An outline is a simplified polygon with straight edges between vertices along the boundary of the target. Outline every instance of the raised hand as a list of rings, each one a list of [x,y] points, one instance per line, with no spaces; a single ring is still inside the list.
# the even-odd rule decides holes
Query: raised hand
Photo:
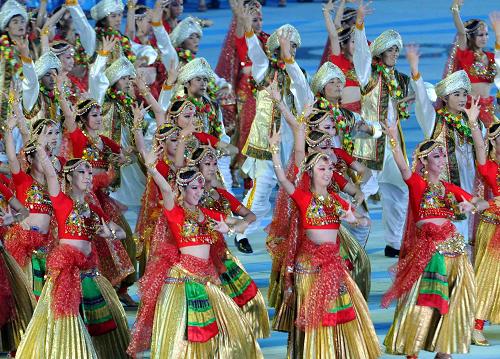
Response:
[[[392,139],[397,140],[398,138],[398,134],[397,123],[394,124],[390,126],[385,124],[382,122],[380,122],[382,128],[382,132],[386,135],[390,137]]]
[[[468,122],[471,128],[477,128],[477,121],[480,111],[481,105],[479,104],[480,100],[480,96],[476,96],[478,97],[473,97],[472,100],[470,108],[465,108],[464,111],[467,115],[468,119]]]
[[[230,227],[229,226],[224,220],[223,216],[221,214],[220,219],[220,221],[214,220],[213,219],[214,225],[213,229],[223,234],[225,234],[229,232],[230,231]]]
[[[369,1],[365,3],[363,0],[359,0],[358,5],[356,23],[359,24],[363,24],[365,20],[366,15],[373,13],[373,9],[370,6],[372,2],[373,1]]]
[[[322,10],[325,12],[331,13],[338,9],[338,5],[336,4],[334,4],[334,0],[327,0],[329,1],[325,4],[323,6]]]
[[[344,213],[340,216],[340,220],[344,221],[348,223],[355,223],[358,221],[354,214],[353,210],[352,212],[352,206],[350,202],[349,204],[348,209],[342,212]]]
[[[176,83],[178,77],[179,71],[179,65],[173,60],[171,60],[169,66],[169,68],[167,72],[167,79],[166,81],[167,85],[172,86]]]
[[[141,125],[142,128],[142,121],[144,118],[147,112],[151,106],[144,107],[144,103],[139,103],[141,104],[132,104],[132,109],[134,120],[134,126],[135,126],[137,120]]]
[[[15,46],[21,56],[28,58],[30,57],[29,48],[28,36],[18,40],[15,42]]]
[[[475,212],[476,210],[476,206],[474,205],[462,196],[462,203],[461,201],[458,205],[458,207],[461,213]]]
[[[245,31],[246,32],[250,32],[254,29],[252,28],[253,10],[248,6],[243,6],[242,11],[241,9],[241,14],[238,18],[242,21]]]
[[[280,133],[276,128],[276,124],[274,124],[273,127],[273,131],[271,136],[269,136],[269,147],[272,148],[280,145],[281,139]]]
[[[280,47],[281,54],[281,58],[283,59],[290,58],[291,56],[291,44],[292,30],[290,29],[288,30],[282,29],[278,35],[278,39]]]
[[[111,52],[114,48],[117,42],[117,38],[113,36],[104,36],[102,40],[102,45],[101,50],[106,53],[107,53]]]
[[[493,11],[493,12],[489,14],[489,17],[491,24],[496,36],[496,42],[499,43],[500,41],[500,12],[498,11]]]
[[[413,75],[416,75],[418,72],[418,68],[420,55],[419,46],[418,44],[409,44],[405,47],[406,49],[406,57]]]

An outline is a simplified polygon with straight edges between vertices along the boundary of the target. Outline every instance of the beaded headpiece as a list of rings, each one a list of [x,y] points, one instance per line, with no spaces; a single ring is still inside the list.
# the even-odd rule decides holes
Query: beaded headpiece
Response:
[[[204,57],[197,57],[182,67],[179,73],[178,78],[178,83],[184,84],[189,81],[196,77],[204,77],[210,80],[210,79],[214,78],[214,73],[212,69]]]
[[[46,74],[52,69],[57,69],[55,70],[60,71],[61,67],[61,63],[58,57],[52,51],[48,51],[41,56],[34,64],[35,69],[38,79],[42,78]]]
[[[493,140],[497,138],[500,133],[500,123],[494,123],[488,130],[488,135],[487,133],[488,140]],[[493,128],[495,128],[494,131],[493,130],[492,132]],[[495,127],[495,125],[499,125]]]
[[[0,10],[0,31],[4,31],[10,21],[13,17],[18,15],[24,18],[26,22],[28,19],[28,14],[25,7],[16,1],[14,0],[7,0],[3,5]]]
[[[337,30],[338,34],[338,38],[340,43],[341,43],[345,41],[350,38],[354,31],[355,26],[351,26],[351,27],[344,28],[340,28]]]
[[[188,166],[199,166],[199,164],[208,156],[210,156],[217,160],[218,156],[217,151],[212,147],[210,146],[202,145],[192,152],[191,156],[192,157],[188,159]],[[193,158],[193,157],[195,153],[200,154],[196,157],[198,158]]]
[[[370,50],[373,57],[379,56],[385,51],[389,49],[394,46],[397,46],[400,51],[403,47],[403,43],[402,38],[399,33],[394,30],[386,30],[380,35],[376,38],[370,46]]]
[[[71,52],[69,53],[74,54],[75,51],[73,46],[67,42],[62,40],[57,40],[59,41],[54,41],[51,45],[50,49],[56,56],[60,56],[66,52]]]
[[[431,152],[438,148],[443,148],[444,150],[445,146],[444,143],[434,140],[426,140],[419,143],[419,144],[416,148],[413,154],[412,161],[412,173],[413,171],[414,173],[417,168],[418,162],[419,159],[427,157]],[[431,143],[430,147],[426,148],[425,150],[421,150],[421,148],[427,144]]]
[[[325,62],[319,69],[313,77],[311,83],[311,88],[314,94],[318,94],[318,93],[322,92],[326,84],[333,79],[338,78],[342,83],[344,87],[346,80],[345,76],[340,68],[334,64],[330,62]]]
[[[136,73],[135,69],[133,65],[126,57],[122,56],[111,64],[106,70],[105,74],[109,81],[111,86],[113,85],[123,77],[128,76],[132,78],[136,78]]]
[[[307,143],[309,147],[313,148],[318,146],[325,141],[330,140],[331,142],[331,136],[327,133],[323,131],[319,130],[311,130],[313,131],[309,131],[306,137],[306,143]]]
[[[178,23],[170,35],[171,42],[174,48],[180,47],[184,41],[190,37],[193,33],[199,34],[200,38],[203,34],[202,28],[199,23],[199,20],[193,17],[189,16]]]
[[[279,37],[282,32],[287,32],[291,30],[291,42],[294,42],[299,48],[301,44],[301,38],[299,33],[296,28],[289,24],[285,24],[273,32],[269,37],[266,46],[268,50],[271,54],[275,52],[275,50],[279,48]]]
[[[464,26],[466,31],[467,36],[469,36],[476,32],[477,31],[482,27],[486,27],[487,25],[484,21],[477,19],[471,19],[469,20],[464,22]]]
[[[88,112],[93,107],[99,107],[99,105],[96,100],[90,98],[88,99],[82,100],[77,103],[76,110],[76,115],[78,116],[82,116]]]
[[[23,148],[24,154],[26,155],[31,154],[35,152],[36,152],[37,148],[37,144],[36,140],[30,140]]]
[[[177,126],[173,124],[169,123],[166,123],[162,125],[156,130],[155,137],[156,140],[161,141],[166,140],[174,136],[177,136],[180,130],[181,129]]]
[[[341,23],[346,22],[353,18],[357,16],[357,10],[353,8],[345,8],[342,16]]]
[[[471,93],[471,83],[469,78],[467,74],[464,70],[459,70],[448,75],[444,79],[437,83],[435,87],[435,91],[437,96],[442,98],[452,93],[461,89],[464,89],[467,93]]]
[[[176,178],[176,184],[181,187],[185,187],[189,185],[189,183],[190,183],[197,180],[201,183],[205,184],[205,180],[204,177],[201,172],[199,172],[197,168],[189,167],[185,167],[180,169],[177,173]],[[182,178],[182,175],[189,172],[193,172],[194,173],[190,176],[186,178]]]
[[[186,107],[191,106],[195,107],[195,106],[187,97],[183,97],[173,101],[170,105],[167,111],[167,116],[168,114],[169,119],[178,117]]]
[[[330,116],[330,112],[322,109],[318,109],[314,108],[311,113],[306,119],[306,123],[309,127],[313,127],[318,125],[323,121],[324,121],[326,117]]]
[[[102,0],[90,9],[90,13],[92,18],[96,21],[101,20],[108,16],[112,13],[119,13],[124,11],[124,6],[121,0]]]
[[[138,5],[135,9],[134,17],[136,20],[144,18],[148,15],[148,9],[146,6],[142,5]]]
[[[63,166],[62,172],[66,174],[73,172],[74,170],[82,164],[86,164],[90,167],[92,167],[90,163],[87,161],[81,158],[72,158],[65,163],[67,164]]]
[[[39,135],[44,127],[47,126],[57,125],[57,124],[54,120],[50,119],[42,118],[35,121],[32,126],[32,134]]]

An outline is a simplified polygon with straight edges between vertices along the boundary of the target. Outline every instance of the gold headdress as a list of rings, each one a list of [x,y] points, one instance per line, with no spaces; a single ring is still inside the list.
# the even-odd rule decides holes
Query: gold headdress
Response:
[[[20,15],[26,22],[28,19],[28,14],[25,7],[16,1],[14,0],[7,0],[3,5],[0,10],[0,31],[4,31],[8,24],[11,19],[15,16]]]
[[[31,154],[35,152],[36,152],[37,148],[37,144],[36,140],[31,140],[23,147],[23,151],[25,155]]]
[[[300,167],[300,171],[299,173],[301,174],[313,169],[316,164],[321,160],[323,159],[330,160],[328,156],[328,155],[318,151],[314,151],[309,154],[302,162]]]
[[[191,153],[191,158],[188,159],[188,166],[199,166],[199,165],[207,156],[211,156],[215,159],[219,158],[218,157],[218,153],[213,147],[209,146],[203,145],[201,146],[200,146]],[[196,154],[196,158],[194,157]]]
[[[73,172],[74,170],[82,164],[86,164],[90,167],[92,167],[90,163],[87,161],[81,158],[73,158],[69,160],[68,160],[64,166],[63,167],[62,172],[66,174]]]
[[[170,120],[174,118],[177,118],[187,106],[191,106],[195,107],[195,105],[186,97],[182,97],[182,98],[174,100],[173,100],[168,109],[167,112],[168,119]]]
[[[43,128],[44,127],[48,125],[57,125],[57,122],[51,119],[42,118],[35,121],[32,126],[32,136],[35,135],[40,135],[41,132]]]
[[[442,80],[436,84],[435,89],[436,95],[442,98],[452,93],[461,89],[464,89],[467,93],[471,93],[471,83],[466,72],[464,70],[460,70],[450,74]]]
[[[174,48],[180,47],[183,42],[190,37],[193,33],[197,33],[201,37],[203,33],[202,29],[199,23],[199,20],[193,17],[189,16],[181,21],[174,29],[170,35],[171,42]]]
[[[52,69],[57,69],[55,70],[60,71],[61,67],[61,63],[59,59],[52,51],[48,51],[41,56],[34,64],[36,74],[39,79]]]
[[[331,140],[331,136],[327,133],[323,131],[319,130],[311,130],[313,131],[309,131],[306,137],[306,142],[309,147],[314,148],[321,144],[323,142],[327,140]]]
[[[196,77],[204,77],[208,79],[214,78],[214,73],[212,69],[204,57],[197,57],[182,67],[179,73],[178,77],[178,81],[180,84],[184,84],[192,79]]]
[[[179,127],[173,124],[169,123],[166,123],[157,128],[155,135],[155,139],[158,141],[162,141],[170,138],[174,136],[174,135],[177,136],[180,131]]]
[[[106,70],[105,74],[109,81],[111,86],[115,84],[119,80],[123,77],[128,76],[132,78],[136,78],[136,73],[135,69],[133,65],[127,58],[122,56],[111,64]]]
[[[67,42],[62,40],[57,40],[59,41],[55,41],[51,44],[50,51],[51,51],[57,56],[59,56],[66,52],[71,52],[69,53],[74,54],[75,51],[73,46]]]
[[[322,92],[326,84],[333,79],[337,78],[341,81],[344,86],[346,81],[345,76],[340,68],[334,64],[330,62],[325,62],[319,69],[313,77],[311,83],[311,88],[314,94],[317,94]]]
[[[482,27],[486,27],[487,25],[484,21],[477,19],[471,19],[469,20],[464,22],[464,26],[466,31],[467,36],[469,36],[476,32],[477,31]]]
[[[88,112],[92,107],[99,107],[99,105],[96,100],[95,100],[91,98],[83,100],[82,100],[77,103],[76,110],[76,114],[77,116],[81,116]]]
[[[330,116],[330,112],[326,110],[314,108],[311,113],[306,119],[306,125],[310,127],[314,127],[320,124],[326,117]]]
[[[373,57],[379,56],[385,51],[389,49],[393,46],[397,46],[400,51],[403,47],[403,42],[401,37],[399,33],[394,30],[386,30],[380,35],[376,38],[370,46],[371,53]]]
[[[350,38],[351,35],[353,34],[355,26],[350,26],[352,27],[340,28],[337,30],[339,42],[341,43]]]
[[[287,32],[291,30],[291,41],[295,43],[299,48],[301,44],[301,38],[299,33],[296,28],[289,24],[285,24],[273,32],[269,37],[266,46],[270,54],[274,53],[279,47],[279,36],[283,32]]]
[[[101,20],[108,16],[112,13],[119,13],[124,11],[124,6],[121,0],[102,0],[90,9],[90,13],[92,18],[96,21]]]
[[[432,140],[425,140],[419,143],[419,144],[416,148],[413,154],[412,161],[412,172],[416,172],[419,161],[418,160],[426,157],[433,151],[438,148],[443,148],[444,150],[445,146],[444,143],[434,140],[430,139]],[[430,144],[430,146],[425,149],[421,150],[426,144]]]
[[[185,187],[189,185],[189,183],[194,182],[192,181],[198,180],[202,182],[200,183],[204,183],[205,181],[204,177],[201,172],[199,172],[197,168],[189,167],[185,167],[180,169],[177,173],[176,178],[176,184],[181,187]],[[190,172],[192,172],[192,174],[190,175],[186,175]]]

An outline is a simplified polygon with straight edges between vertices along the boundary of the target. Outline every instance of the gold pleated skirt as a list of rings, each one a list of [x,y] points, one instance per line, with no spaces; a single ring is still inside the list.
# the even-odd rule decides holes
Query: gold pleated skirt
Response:
[[[186,337],[187,321],[187,307],[185,289],[186,277],[193,278],[193,274],[189,273],[178,265],[170,268],[169,277],[170,283],[165,283],[160,294],[156,305],[151,347],[151,358],[174,358],[178,359],[185,358],[197,359],[202,358],[218,358],[222,359],[237,358],[254,359],[263,357],[259,346],[255,339],[250,326],[240,308],[214,284],[207,282],[205,286],[209,301],[213,309],[219,331],[217,335],[205,342],[189,342]]]
[[[103,335],[91,337],[80,315],[76,316],[71,316],[55,319],[51,306],[52,298],[53,280],[49,277],[44,287],[31,321],[19,346],[16,357],[20,358],[47,359],[104,359],[129,358],[126,353],[130,338],[125,312],[110,282],[99,274],[94,279],[100,290],[110,310],[111,314],[117,325],[116,329]]]
[[[353,269],[351,273],[352,278],[361,292],[366,301],[368,298],[371,286],[371,265],[367,254],[365,250],[346,228],[341,224],[339,232],[339,237],[341,245],[347,253],[349,259],[353,265]]]
[[[392,325],[384,341],[387,353],[397,355],[417,355],[422,350],[452,354],[457,353],[468,353],[471,341],[471,334],[474,322],[476,290],[473,269],[466,254],[462,254],[455,257],[445,257],[449,294],[449,312],[442,316],[437,310],[430,307],[416,305],[421,278],[416,282],[410,292],[398,301]]]
[[[368,359],[380,357],[381,352],[375,330],[369,314],[368,307],[359,289],[348,274],[345,283],[357,317],[349,322],[332,326],[322,326],[312,330],[302,331],[296,325],[289,337],[288,352],[288,358],[299,359]],[[308,262],[300,261],[300,257],[298,262],[304,270],[295,273],[295,283],[296,297],[295,312],[297,316],[307,298],[318,275],[310,266]],[[311,268],[309,273],[306,268]]]
[[[22,336],[26,330],[33,314],[36,305],[36,301],[31,288],[24,273],[12,256],[5,251],[0,245],[0,255],[5,264],[14,302],[14,315],[7,323],[0,328],[0,352],[6,352],[15,351],[18,347]]]
[[[500,257],[492,255],[489,245],[491,240],[495,234],[497,225],[482,221],[478,225],[475,244],[475,255],[474,266],[477,290],[476,319],[487,320],[492,324],[500,324],[500,283],[498,279],[500,278]]]

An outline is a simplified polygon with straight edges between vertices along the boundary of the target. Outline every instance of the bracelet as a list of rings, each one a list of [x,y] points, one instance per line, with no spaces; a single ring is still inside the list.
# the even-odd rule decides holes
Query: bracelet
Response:
[[[394,138],[390,138],[389,143],[390,143],[391,149],[395,149],[397,146],[397,142]]]
[[[271,155],[272,154],[276,154],[280,152],[280,146],[277,144],[273,144],[270,148]]]
[[[146,167],[150,169],[154,169],[156,167],[156,163],[155,162],[151,162],[153,163],[146,164]]]
[[[109,50],[99,50],[97,51],[98,55],[105,57],[109,56],[110,52]]]
[[[280,169],[283,167],[280,165],[274,165],[272,166],[276,169]]]
[[[152,21],[151,24],[153,27],[158,27],[162,25],[161,21]]]
[[[287,64],[293,64],[295,61],[293,57],[288,57],[290,58],[284,58],[283,61]]]
[[[180,134],[178,140],[184,142],[186,142],[187,136],[183,134]]]
[[[111,233],[113,241],[114,240],[115,240],[117,239],[116,232],[114,229],[110,228]]]
[[[20,55],[20,58],[22,62],[27,63],[31,63],[32,61],[33,60],[29,57],[25,57],[27,56]]]
[[[50,31],[48,27],[44,27],[41,31],[41,35],[48,35]]]
[[[476,120],[474,121],[470,121],[471,129],[478,129],[479,127],[478,121]]]
[[[454,12],[459,12],[460,10],[461,9],[459,4],[457,3],[451,7],[450,8],[451,11]]]
[[[145,86],[147,87],[143,90],[139,91],[140,95],[143,97],[144,97],[151,93],[149,87]]]
[[[65,6],[77,6],[78,4],[78,0],[66,0],[65,4],[67,5]]]
[[[174,85],[173,84],[171,85],[167,83],[165,83],[162,87],[163,90],[167,90],[167,91],[172,89]]]
[[[471,211],[472,214],[476,214],[478,210],[477,206],[475,204],[471,204],[473,205],[473,209]]]
[[[252,30],[248,31],[245,31],[245,36],[246,38],[250,38],[254,35],[254,31]]]
[[[140,131],[142,131],[142,127],[140,126],[133,126],[132,129],[133,132]]]

